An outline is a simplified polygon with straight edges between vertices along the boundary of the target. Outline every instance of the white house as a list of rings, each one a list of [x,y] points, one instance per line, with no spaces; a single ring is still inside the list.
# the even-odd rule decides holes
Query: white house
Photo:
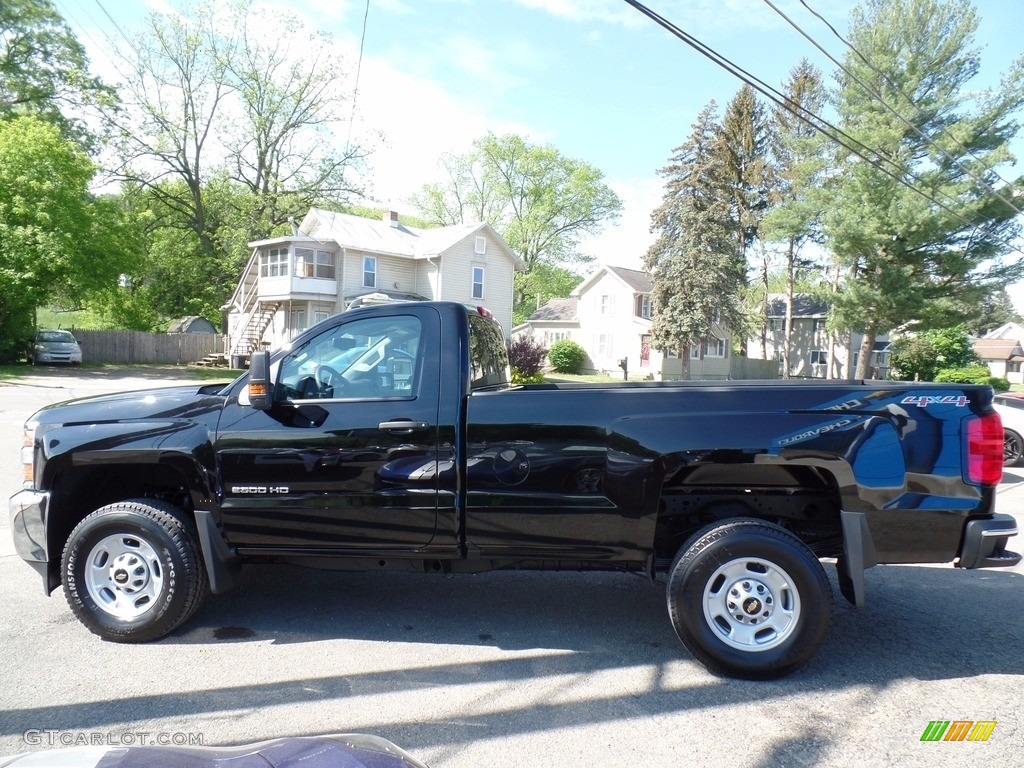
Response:
[[[1010,322],[986,333],[982,338],[972,340],[972,349],[989,369],[992,376],[1005,378],[1011,383],[1024,383],[1024,373],[1021,368],[1024,363],[1024,349],[1021,342],[1024,337],[1024,326],[1015,322]]]
[[[568,298],[553,299],[539,309],[523,324],[512,330],[517,335],[530,335],[546,347],[561,339],[570,339],[578,343],[587,353],[583,371],[592,372],[621,373],[620,361],[626,359],[630,377],[642,378],[648,375],[661,376],[661,355],[650,347],[651,308],[651,279],[646,273],[617,267],[602,266],[581,282]]]
[[[653,283],[648,272],[603,265],[582,281],[568,298],[552,300],[539,309],[523,324],[513,329],[515,335],[528,334],[547,347],[559,339],[568,338],[580,344],[587,353],[584,371],[620,374],[620,361],[625,360],[630,378],[677,379],[681,377],[682,362],[674,352],[663,353],[653,347],[651,340],[652,298]],[[690,379],[725,379],[735,374],[731,369],[731,333],[716,324],[710,339],[689,349]]]
[[[229,355],[243,358],[259,347],[277,347],[313,324],[349,307],[354,301],[380,294],[393,298],[447,300],[487,306],[509,335],[511,327],[514,273],[525,266],[489,224],[479,223],[428,229],[411,228],[400,223],[396,212],[387,212],[380,221],[312,207],[297,228],[297,234],[251,242],[252,255],[229,302],[225,306]]]

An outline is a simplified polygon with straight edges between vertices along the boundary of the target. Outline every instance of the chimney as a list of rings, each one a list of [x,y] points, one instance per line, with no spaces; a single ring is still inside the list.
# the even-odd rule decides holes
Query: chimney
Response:
[[[398,211],[388,211],[383,214],[383,218],[384,222],[389,223],[391,227],[395,228],[399,227],[398,215]]]

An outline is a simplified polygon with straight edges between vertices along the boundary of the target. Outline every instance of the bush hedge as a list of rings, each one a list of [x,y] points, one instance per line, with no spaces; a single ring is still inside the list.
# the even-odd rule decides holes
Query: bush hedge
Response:
[[[935,382],[948,383],[985,384],[992,386],[996,392],[1004,392],[1010,390],[1010,382],[1005,378],[992,376],[989,367],[982,365],[943,369],[939,371],[934,378]]]
[[[580,374],[586,354],[584,349],[577,343],[568,339],[563,339],[555,342],[548,351],[548,359],[556,372],[571,374]]]

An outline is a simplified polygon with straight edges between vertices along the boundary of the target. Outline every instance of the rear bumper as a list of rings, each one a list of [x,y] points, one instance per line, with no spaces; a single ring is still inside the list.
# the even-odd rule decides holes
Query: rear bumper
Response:
[[[1015,518],[1005,514],[995,514],[991,518],[968,520],[965,525],[960,557],[956,565],[963,568],[1010,567],[1019,563],[1022,558],[1020,554],[1007,550],[1006,546],[1010,537],[1017,535],[1018,530]]]
[[[49,585],[49,560],[46,546],[45,525],[50,493],[28,489],[22,489],[9,498],[9,511],[13,538],[17,553],[42,576],[47,594],[52,590]]]

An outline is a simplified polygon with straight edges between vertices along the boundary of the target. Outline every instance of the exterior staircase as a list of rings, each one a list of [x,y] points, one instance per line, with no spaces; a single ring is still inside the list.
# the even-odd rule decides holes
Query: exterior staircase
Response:
[[[263,335],[282,303],[278,301],[270,302],[261,302],[257,300],[248,308],[248,319],[237,335],[233,339],[229,354],[233,356],[247,356],[258,349],[262,341]]]

